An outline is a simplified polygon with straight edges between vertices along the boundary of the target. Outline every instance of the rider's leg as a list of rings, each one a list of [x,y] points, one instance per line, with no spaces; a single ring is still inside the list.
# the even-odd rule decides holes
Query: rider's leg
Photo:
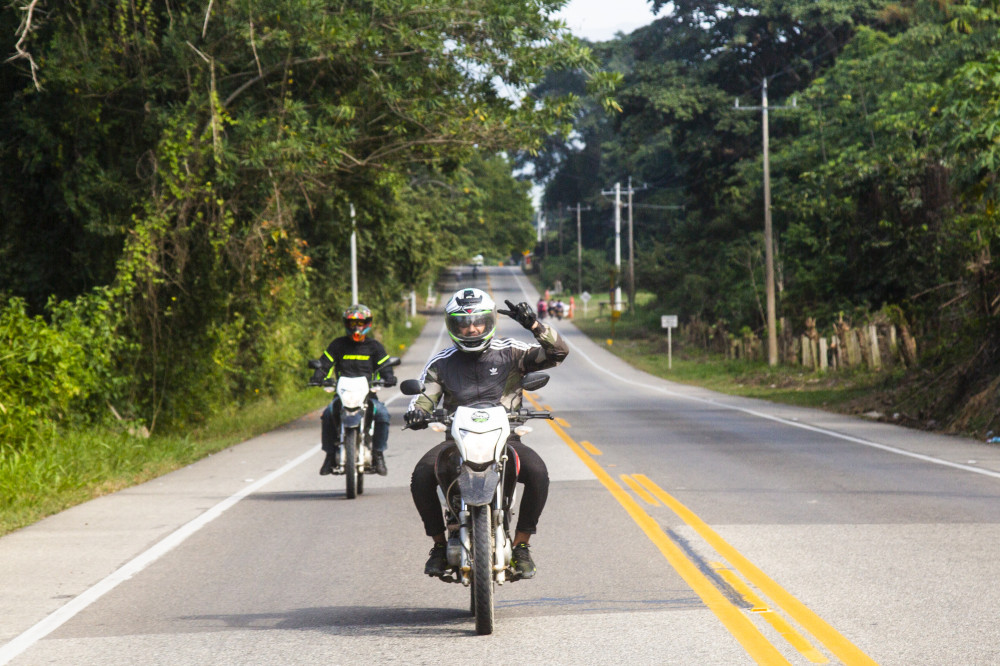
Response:
[[[520,460],[520,470],[517,480],[525,485],[519,509],[519,514],[514,539],[514,549],[512,564],[522,578],[532,578],[535,574],[536,568],[528,548],[530,538],[536,531],[537,524],[547,499],[549,481],[546,464],[535,451],[518,440],[512,440],[508,442],[516,451]]]
[[[425,575],[442,575],[447,569],[447,564],[445,526],[436,490],[437,483],[434,468],[437,457],[446,444],[442,443],[430,449],[417,463],[412,473],[410,486],[411,496],[424,525],[425,533],[433,539],[434,545],[430,552],[430,556],[425,566]]]
[[[373,463],[378,474],[384,476],[388,473],[384,457],[384,452],[387,446],[390,422],[390,415],[384,403],[373,398],[372,401],[374,413],[374,429],[372,441],[373,451]]]
[[[520,459],[520,471],[518,475],[518,481],[524,484],[523,495],[521,500],[515,536],[515,544],[528,541],[530,535],[536,532],[537,523],[544,508],[547,498],[549,485],[549,479],[546,465],[540,456],[532,449],[520,441],[511,441],[510,445],[515,449]]]
[[[335,399],[326,407],[321,416],[321,448],[326,454],[320,473],[322,475],[330,474],[341,462],[337,459],[339,451],[339,439],[340,429],[339,416],[340,408],[339,399]]]

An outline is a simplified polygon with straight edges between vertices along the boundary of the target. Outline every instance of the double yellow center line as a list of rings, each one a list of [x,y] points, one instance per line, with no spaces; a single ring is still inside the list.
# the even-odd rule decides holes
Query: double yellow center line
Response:
[[[636,495],[651,506],[664,506],[672,510],[724,559],[732,568],[720,563],[714,565],[719,576],[746,600],[752,613],[759,614],[798,651],[812,663],[828,663],[828,658],[787,621],[768,607],[736,573],[734,569],[845,664],[876,664],[873,660],[763,572],[723,539],[694,513],[643,474],[623,475],[619,477]],[[601,455],[600,451],[588,442],[578,443],[566,433],[567,422],[560,420],[548,422],[558,436],[569,446],[627,512],[678,573],[758,664],[791,664],[765,636],[747,614],[733,603],[663,530],[657,522],[593,457]],[[542,408],[532,395],[524,394],[536,409]]]

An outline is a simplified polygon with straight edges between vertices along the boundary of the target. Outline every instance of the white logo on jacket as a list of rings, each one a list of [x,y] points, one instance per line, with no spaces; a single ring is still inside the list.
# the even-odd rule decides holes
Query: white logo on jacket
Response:
[[[495,367],[491,368],[490,368],[489,372],[491,376],[495,376],[498,375],[498,369]]]

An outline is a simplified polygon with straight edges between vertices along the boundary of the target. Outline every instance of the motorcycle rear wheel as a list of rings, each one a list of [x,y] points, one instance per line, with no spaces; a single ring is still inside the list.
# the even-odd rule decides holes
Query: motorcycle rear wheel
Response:
[[[345,457],[344,464],[344,468],[346,480],[346,499],[355,499],[358,492],[358,476],[357,463],[358,451],[357,440],[358,434],[357,430],[351,429],[345,432],[344,437],[344,451]]]
[[[492,525],[492,506],[483,506],[473,507],[473,554],[473,601],[475,608],[476,633],[480,635],[491,634],[494,628],[494,598],[493,553],[494,535]]]

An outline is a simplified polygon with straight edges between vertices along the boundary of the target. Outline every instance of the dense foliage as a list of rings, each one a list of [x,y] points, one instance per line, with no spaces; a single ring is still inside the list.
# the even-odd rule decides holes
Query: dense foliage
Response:
[[[537,148],[546,136],[566,130],[572,118],[573,96],[539,99],[524,94],[550,68],[589,68],[589,52],[549,16],[563,0],[230,0],[14,0],[0,10],[0,43],[9,59],[0,69],[0,290],[4,338],[13,344],[0,358],[0,415],[8,448],[31,436],[23,424],[65,414],[68,401],[93,418],[112,407],[151,426],[188,424],[223,406],[277,393],[302,380],[304,359],[319,352],[336,329],[350,297],[349,237],[357,225],[360,295],[386,323],[405,292],[426,284],[441,266],[482,253],[498,258],[527,248],[532,239],[527,186],[514,180],[503,153]],[[590,87],[603,97],[612,78],[595,71]]]
[[[811,316],[826,333],[841,316],[856,325],[883,309],[905,319],[918,331],[925,367],[908,408],[947,423],[969,421],[964,407],[977,403],[996,422],[996,376],[1000,366],[1000,274],[991,259],[998,249],[998,92],[998,3],[992,0],[754,0],[732,3],[654,0],[664,15],[645,28],[594,47],[605,65],[624,73],[618,97],[623,112],[610,120],[585,98],[574,138],[547,142],[542,158],[534,161],[546,183],[545,202],[551,212],[582,201],[595,209],[585,217],[584,247],[611,251],[611,206],[603,192],[632,179],[634,191],[638,285],[659,295],[659,308],[737,331],[746,327],[764,336],[763,194],[761,89],[768,82],[771,193],[775,235],[778,313],[794,333],[802,332]],[[559,73],[540,86],[539,93],[581,91],[582,79]]]

